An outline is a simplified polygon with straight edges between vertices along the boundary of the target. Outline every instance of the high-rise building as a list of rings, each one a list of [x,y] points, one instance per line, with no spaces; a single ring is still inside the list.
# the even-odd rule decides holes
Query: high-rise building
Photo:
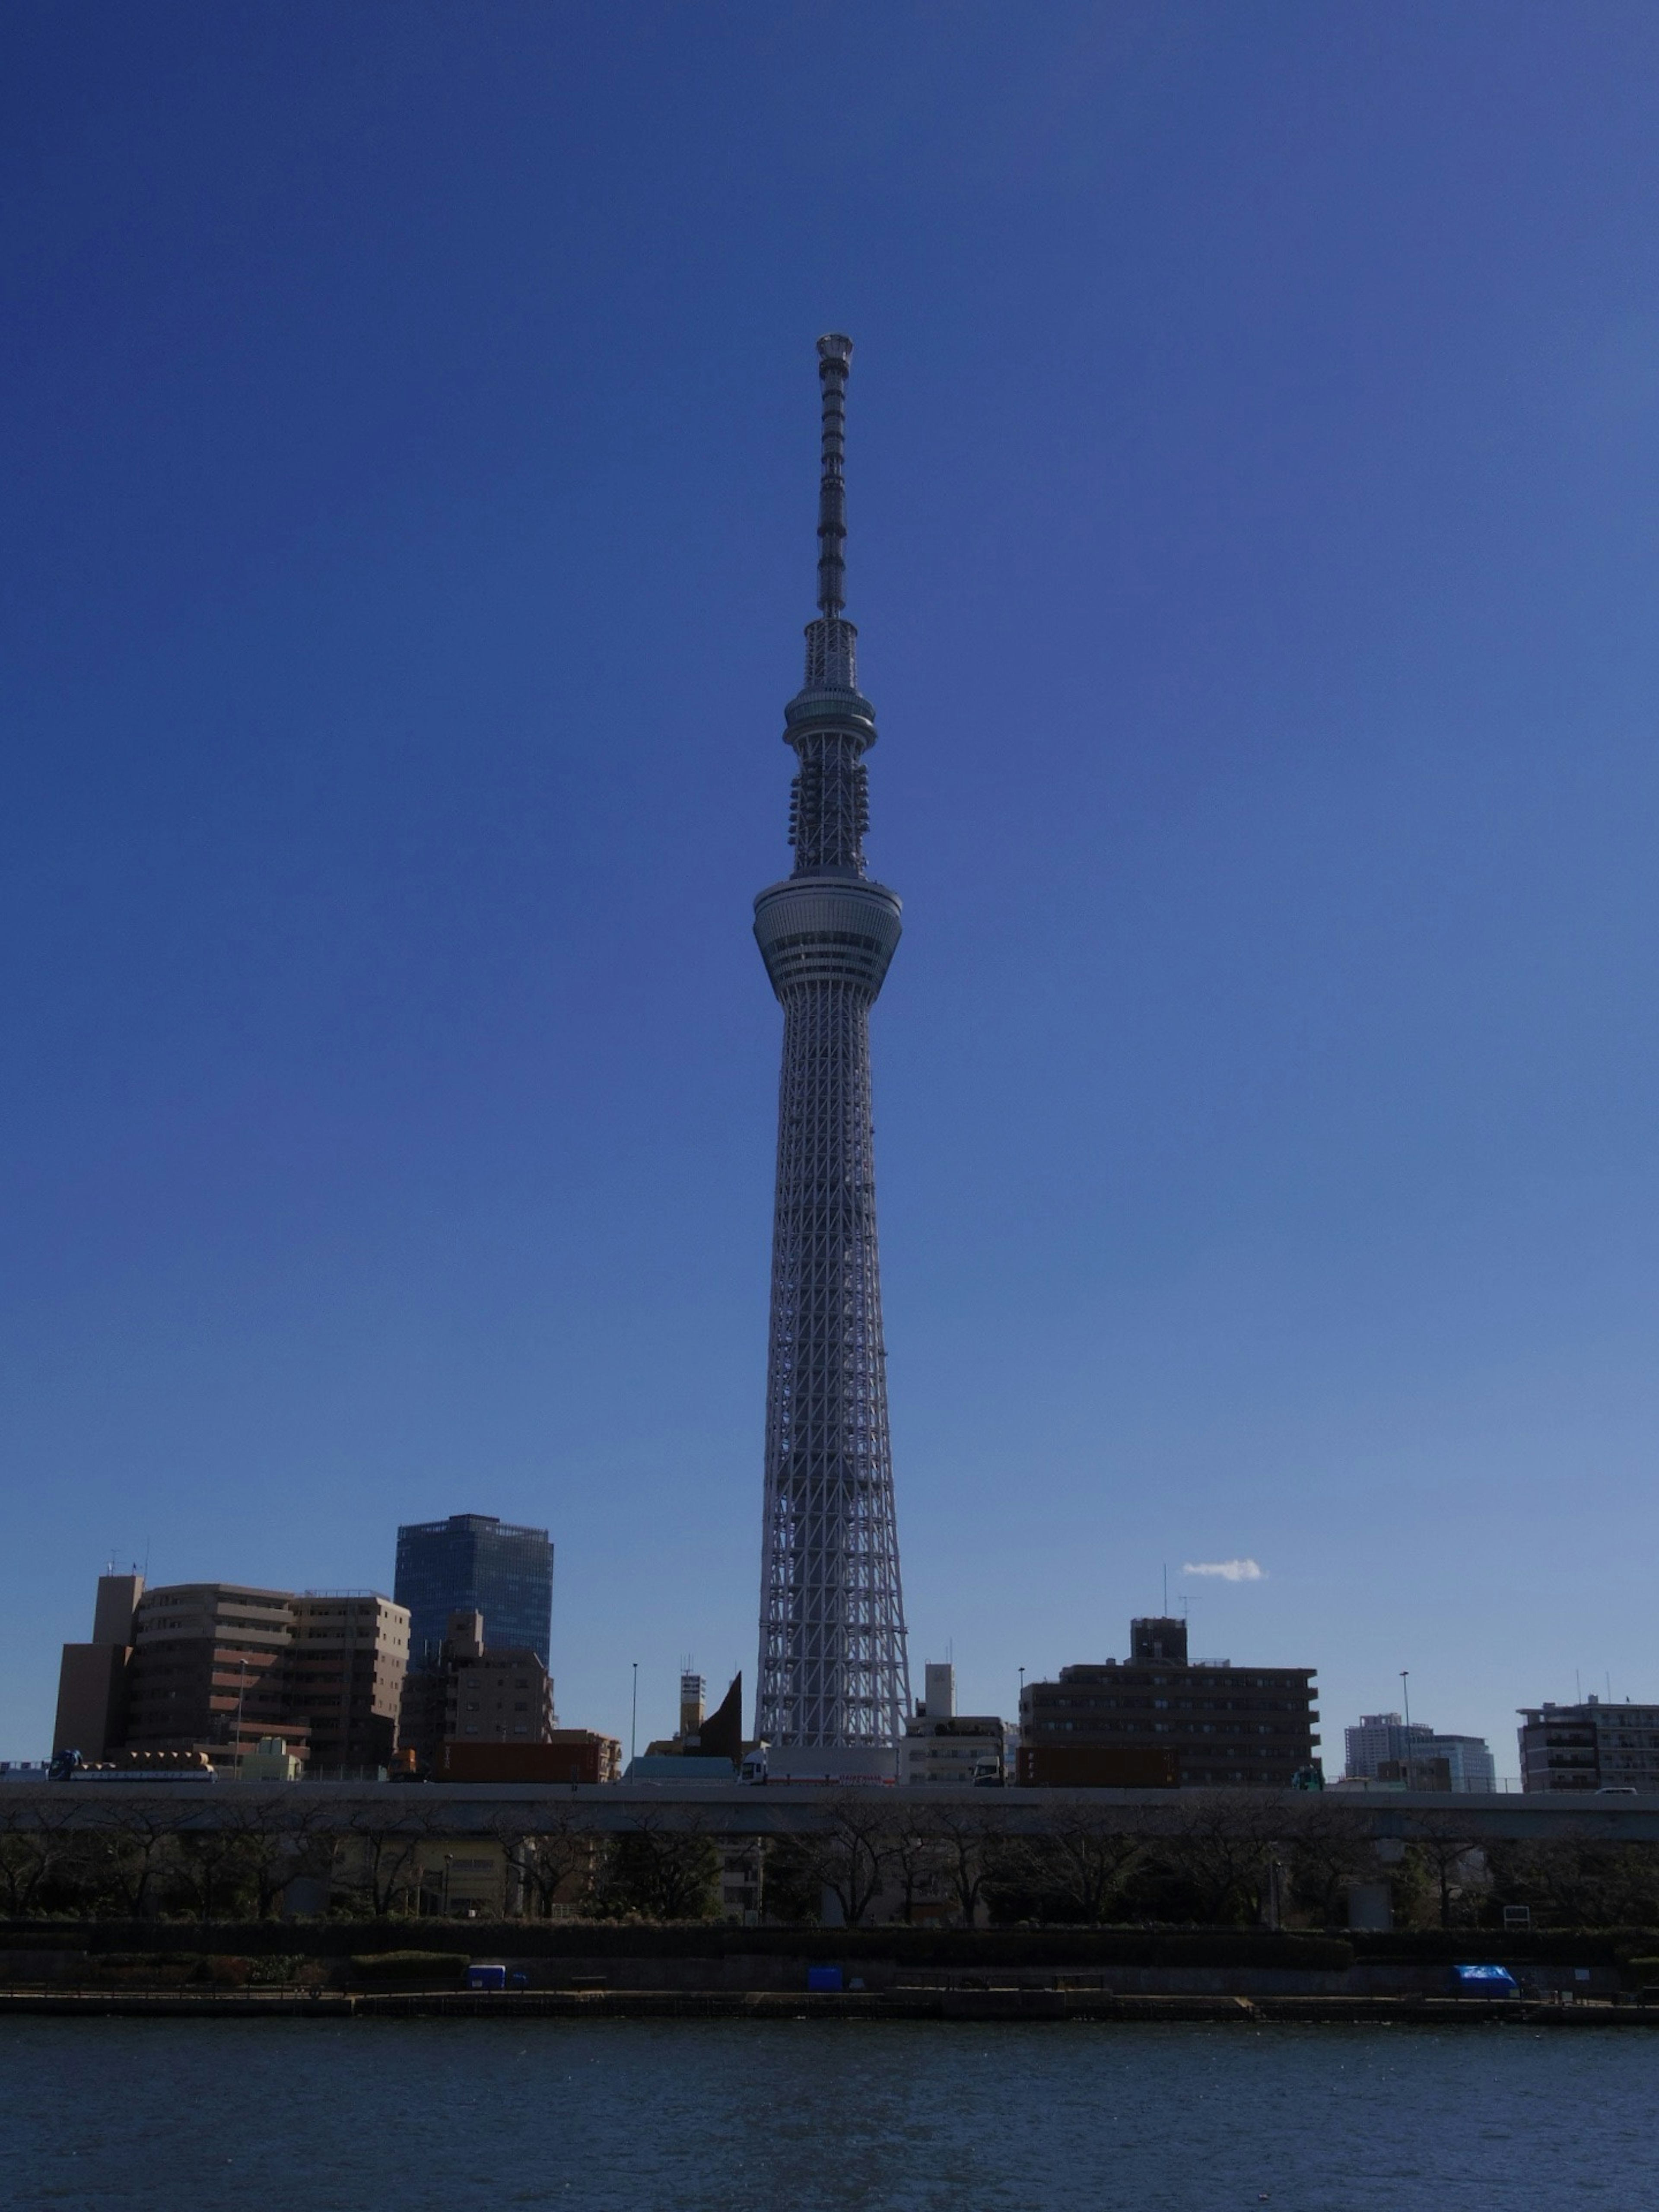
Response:
[[[1522,1709],[1522,1725],[1518,1733],[1523,1791],[1598,1790],[1659,1792],[1659,1705],[1613,1704],[1593,1695],[1578,1705],[1562,1705],[1547,1702],[1540,1707]]]
[[[528,1650],[536,1653],[544,1669],[550,1666],[554,1548],[546,1529],[507,1524],[489,1515],[460,1514],[433,1523],[402,1525],[398,1533],[393,1595],[410,1614],[410,1664],[416,1667],[435,1663],[453,1613],[477,1611],[484,1615],[487,1649]]]
[[[1495,1761],[1486,1741],[1474,1736],[1441,1734],[1422,1723],[1406,1723],[1398,1711],[1362,1717],[1358,1725],[1345,1728],[1345,1772],[1349,1780],[1390,1780],[1424,1787],[1443,1786],[1455,1792],[1490,1792],[1495,1789]],[[1447,1779],[1440,1785],[1437,1768],[1443,1763]]]
[[[851,340],[832,334],[817,341],[823,409],[817,617],[807,625],[804,685],[785,708],[785,738],[798,757],[789,818],[793,872],[755,900],[755,933],[784,1017],[769,1324],[757,1735],[775,1745],[874,1750],[897,1743],[910,1697],[892,1477],[877,1242],[868,1018],[902,932],[899,897],[867,877],[862,840],[868,822],[865,755],[876,740],[873,708],[857,689],[856,629],[844,617],[844,425]]]
[[[1048,1765],[1060,1780],[1087,1778],[1080,1768],[1073,1777],[1059,1754],[1106,1752],[1159,1759],[1182,1785],[1285,1787],[1312,1765],[1316,1744],[1314,1669],[1236,1666],[1223,1659],[1188,1659],[1187,1623],[1175,1617],[1134,1620],[1129,1660],[1062,1668],[1056,1681],[1029,1683],[1021,1696],[1021,1778],[1042,1781]]]

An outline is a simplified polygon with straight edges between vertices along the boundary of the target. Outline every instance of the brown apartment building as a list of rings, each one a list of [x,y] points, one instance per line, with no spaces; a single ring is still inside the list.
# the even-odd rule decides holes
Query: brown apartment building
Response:
[[[1186,1621],[1161,1616],[1132,1622],[1130,1658],[1063,1668],[1057,1680],[1028,1684],[1022,1694],[1019,1779],[1031,1783],[1158,1782],[1186,1785],[1285,1787],[1315,1762],[1315,1669],[1244,1667],[1223,1660],[1188,1660]]]
[[[277,1738],[313,1772],[385,1765],[392,1754],[408,1644],[408,1612],[373,1594],[299,1594],[216,1583],[144,1589],[141,1576],[101,1577],[92,1644],[64,1646],[53,1750],[76,1749],[88,1759],[165,1753],[204,1753],[215,1765],[235,1771],[262,1739]]]
[[[288,1702],[286,1665],[293,1634],[295,1599],[290,1593],[217,1583],[158,1587],[141,1593],[136,1607],[126,1687],[126,1717],[121,1747],[132,1751],[203,1751],[217,1765],[234,1766],[264,1738],[280,1737],[296,1757],[309,1758],[309,1735],[303,1720],[296,1723]]]

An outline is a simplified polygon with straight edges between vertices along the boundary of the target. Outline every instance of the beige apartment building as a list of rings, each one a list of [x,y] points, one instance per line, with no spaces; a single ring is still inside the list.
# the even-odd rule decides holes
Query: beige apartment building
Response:
[[[146,1589],[137,1574],[100,1577],[92,1644],[64,1646],[53,1750],[76,1749],[88,1760],[161,1753],[204,1754],[215,1766],[235,1774],[272,1739],[310,1772],[374,1771],[391,1761],[408,1650],[408,1611],[374,1593],[294,1593],[216,1582]]]
[[[289,1706],[308,1720],[311,1742],[310,1771],[314,1775],[388,1766],[394,1753],[399,1708],[409,1658],[410,1619],[408,1609],[376,1593],[358,1591],[308,1592],[295,1600],[287,1673]]]

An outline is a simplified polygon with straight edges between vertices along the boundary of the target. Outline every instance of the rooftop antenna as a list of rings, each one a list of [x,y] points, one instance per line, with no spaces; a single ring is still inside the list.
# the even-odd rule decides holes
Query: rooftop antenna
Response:
[[[1166,1561],[1163,1567],[1163,1612],[1164,1617],[1168,1618],[1168,1569]]]

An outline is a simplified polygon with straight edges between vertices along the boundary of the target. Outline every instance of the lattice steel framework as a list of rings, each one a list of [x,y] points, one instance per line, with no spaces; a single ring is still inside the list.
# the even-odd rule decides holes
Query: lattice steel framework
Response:
[[[823,403],[817,618],[807,626],[805,686],[787,708],[785,738],[799,757],[789,817],[794,871],[757,897],[755,932],[785,1018],[773,1252],[757,1734],[777,1746],[874,1747],[895,1743],[910,1703],[890,1444],[876,1225],[868,1017],[902,931],[899,898],[867,878],[861,842],[868,821],[865,754],[876,739],[872,706],[857,690],[855,627],[844,618],[844,398],[853,345],[835,334],[817,341]]]

